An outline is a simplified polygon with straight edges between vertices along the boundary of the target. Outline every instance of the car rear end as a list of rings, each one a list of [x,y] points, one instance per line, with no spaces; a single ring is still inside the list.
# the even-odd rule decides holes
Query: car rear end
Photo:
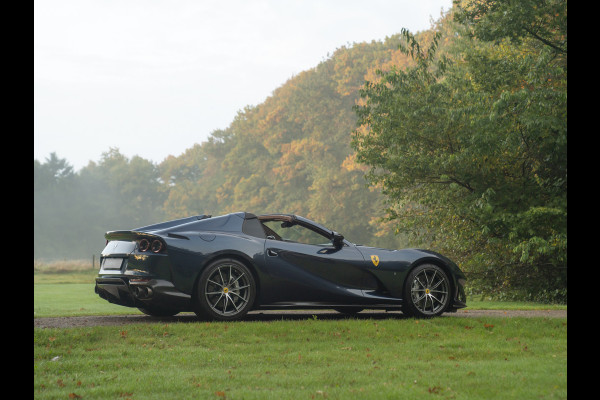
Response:
[[[107,243],[101,254],[100,261],[100,269],[96,279],[95,292],[102,298],[112,303],[124,306],[148,309],[177,310],[182,311],[190,310],[190,296],[180,292],[172,285],[171,270],[166,242],[162,237],[144,232],[128,231],[113,231],[106,234]]]

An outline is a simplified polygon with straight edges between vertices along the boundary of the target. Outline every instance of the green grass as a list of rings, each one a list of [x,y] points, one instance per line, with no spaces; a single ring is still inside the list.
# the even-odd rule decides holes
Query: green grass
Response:
[[[430,398],[475,399],[498,398],[515,399],[567,397],[567,319],[519,318],[488,318],[482,319],[440,318],[432,320],[399,319],[381,320],[364,319],[324,320],[311,318],[307,320],[233,323],[205,322],[142,324],[63,329],[34,329],[34,394],[36,399],[65,399],[71,394],[87,399],[121,398],[142,399],[200,398],[255,399],[374,399],[403,399]]]
[[[53,264],[35,264],[34,269],[34,317],[80,316],[93,315],[107,315],[142,314],[135,308],[125,307],[112,304],[101,298],[94,291],[95,279],[99,269],[91,269],[91,263],[62,262]]]
[[[86,283],[76,283],[72,284],[34,284],[34,318],[41,317],[75,316],[98,315],[141,314],[136,308],[125,307],[113,304],[99,297],[94,291],[94,284]]]
[[[566,310],[568,305],[554,304],[548,304],[531,302],[517,301],[504,301],[482,300],[479,297],[475,298],[469,298],[468,296],[467,301],[468,309],[475,310]]]

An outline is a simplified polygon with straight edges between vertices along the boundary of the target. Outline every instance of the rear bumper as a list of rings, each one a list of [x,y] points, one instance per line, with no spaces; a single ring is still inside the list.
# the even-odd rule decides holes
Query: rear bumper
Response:
[[[130,307],[144,307],[153,306],[165,309],[171,309],[181,311],[191,311],[191,297],[177,290],[170,281],[155,279],[141,279],[136,276],[120,276],[101,276],[96,278],[95,291],[100,297],[114,304]]]
[[[102,298],[112,303],[125,306],[134,307],[136,306],[136,302],[125,280],[121,278],[96,278],[95,292]]]

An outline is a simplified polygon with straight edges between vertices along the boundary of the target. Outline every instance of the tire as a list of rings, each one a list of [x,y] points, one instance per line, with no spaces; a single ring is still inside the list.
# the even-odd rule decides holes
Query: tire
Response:
[[[164,317],[173,316],[179,313],[179,311],[177,310],[164,309],[153,306],[147,306],[145,307],[138,307],[139,310],[143,313],[150,316],[160,317]]]
[[[243,318],[252,307],[256,294],[256,285],[251,271],[242,263],[233,259],[220,259],[209,265],[201,274],[198,281],[195,299],[194,311],[199,317],[225,321],[237,320]]]
[[[405,303],[403,307],[403,313],[416,318],[430,318],[438,316],[445,312],[450,302],[451,294],[451,285],[448,276],[443,269],[433,264],[422,264],[413,269],[409,274],[405,283],[404,291]]]

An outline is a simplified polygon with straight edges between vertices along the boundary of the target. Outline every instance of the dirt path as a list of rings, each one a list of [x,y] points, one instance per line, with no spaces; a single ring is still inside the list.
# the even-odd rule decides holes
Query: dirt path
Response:
[[[56,317],[34,318],[34,328],[61,328],[108,325],[122,325],[134,323],[172,323],[179,322],[192,323],[200,321],[194,313],[183,313],[172,317],[152,317],[145,315],[88,316],[66,317]],[[292,310],[288,311],[251,311],[244,320],[252,321],[297,320],[310,319],[315,317],[322,320],[337,320],[344,319],[349,317],[331,310]],[[460,317],[465,318],[498,317],[534,317],[567,318],[567,310],[460,310],[455,313],[444,313],[441,318],[453,318]],[[353,317],[359,319],[407,319],[401,312],[389,312],[374,310],[366,310]]]

